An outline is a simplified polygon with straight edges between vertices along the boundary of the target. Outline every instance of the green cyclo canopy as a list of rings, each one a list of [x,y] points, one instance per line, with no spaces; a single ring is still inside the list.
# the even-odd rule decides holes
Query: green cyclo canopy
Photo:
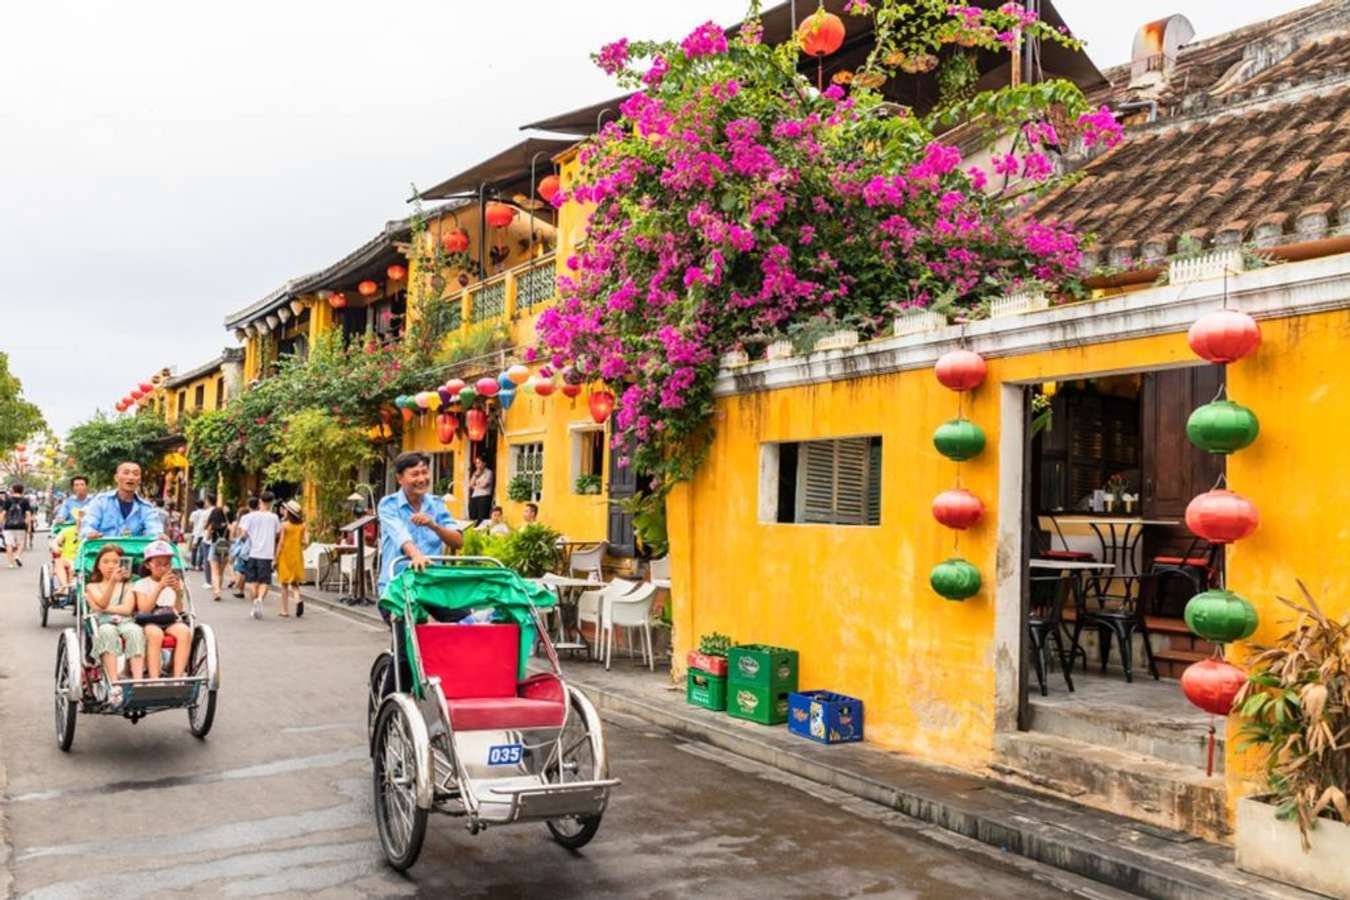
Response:
[[[1212,589],[1193,596],[1185,607],[1184,616],[1188,628],[1199,637],[1214,643],[1226,643],[1250,637],[1256,630],[1259,617],[1254,607],[1249,601],[1233,592],[1225,590]]]
[[[980,427],[968,419],[959,418],[945,422],[937,428],[933,436],[934,447],[944,456],[955,461],[964,461],[976,457],[983,451],[986,441],[984,433]]]
[[[168,541],[163,537],[122,537],[87,539],[81,543],[76,562],[76,571],[82,573],[91,573],[100,550],[106,545],[117,545],[122,549],[125,556],[131,559],[133,567],[141,565],[145,549],[152,543],[158,541]],[[183,565],[177,546],[171,545],[174,551],[172,559],[174,569],[182,569]]]
[[[949,600],[963,600],[975,595],[981,587],[981,576],[977,567],[962,558],[951,558],[937,565],[930,573],[930,585],[936,593]]]
[[[1196,446],[1213,454],[1228,454],[1244,448],[1254,442],[1259,433],[1259,422],[1253,411],[1230,400],[1219,400],[1197,407],[1189,417],[1186,428],[1188,438]]]

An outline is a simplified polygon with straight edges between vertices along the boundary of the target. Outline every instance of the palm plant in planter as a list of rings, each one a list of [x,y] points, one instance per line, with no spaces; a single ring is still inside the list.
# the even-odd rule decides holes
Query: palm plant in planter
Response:
[[[1326,616],[1301,581],[1302,602],[1278,598],[1298,614],[1294,627],[1269,648],[1254,648],[1248,681],[1234,704],[1242,719],[1242,746],[1264,750],[1268,797],[1242,799],[1238,816],[1238,864],[1241,868],[1339,896],[1350,894],[1350,878],[1343,861],[1350,852],[1350,748],[1350,615],[1338,621]],[[1293,847],[1295,822],[1303,854]]]

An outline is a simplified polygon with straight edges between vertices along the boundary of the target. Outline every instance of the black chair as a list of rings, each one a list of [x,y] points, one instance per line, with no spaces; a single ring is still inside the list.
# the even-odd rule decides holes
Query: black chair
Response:
[[[1032,554],[1034,558],[1070,561],[1095,561],[1095,556],[1092,552],[1070,550],[1058,521],[1054,515],[1047,514],[1037,517],[1036,525],[1032,531]],[[1040,525],[1040,519],[1048,519],[1059,541],[1060,549],[1054,549],[1054,539]]]
[[[1076,650],[1083,627],[1094,627],[1098,631],[1101,672],[1105,673],[1109,659],[1113,640],[1119,644],[1122,666],[1127,683],[1133,682],[1133,656],[1132,637],[1140,633],[1149,672],[1156,681],[1160,678],[1150,641],[1145,612],[1149,597],[1156,594],[1160,575],[1119,575],[1113,576],[1126,582],[1125,596],[1098,596],[1096,606],[1081,605],[1072,633],[1072,642]],[[1084,653],[1084,671],[1088,664]]]
[[[1151,560],[1149,574],[1161,578],[1175,576],[1183,577],[1190,582],[1193,589],[1192,595],[1199,593],[1218,581],[1218,556],[1220,545],[1212,544],[1199,537],[1193,539],[1183,554],[1179,556],[1169,555],[1156,556]]]
[[[1041,695],[1046,697],[1050,645],[1053,643],[1069,692],[1074,690],[1071,674],[1075,654],[1066,654],[1062,639],[1063,613],[1064,602],[1076,580],[1071,572],[1062,575],[1030,577],[1030,611],[1028,622],[1032,664],[1037,677]]]

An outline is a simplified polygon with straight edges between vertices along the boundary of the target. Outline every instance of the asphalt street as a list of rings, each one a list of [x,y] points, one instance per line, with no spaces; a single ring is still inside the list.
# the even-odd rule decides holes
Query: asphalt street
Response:
[[[58,633],[73,617],[54,611],[48,628],[39,627],[36,586],[42,551],[33,551],[21,570],[0,569],[0,894],[28,898],[141,898],[165,896],[462,897],[991,897],[1112,896],[1056,872],[956,838],[941,846],[902,816],[795,779],[623,716],[606,722],[613,774],[623,779],[594,842],[577,854],[555,845],[542,824],[468,834],[461,821],[433,816],[421,859],[405,877],[384,866],[371,811],[371,769],[365,746],[365,674],[386,638],[379,628],[310,605],[304,619],[280,619],[273,599],[262,621],[251,620],[244,601],[211,602],[196,573],[189,576],[201,616],[217,630],[223,680],[214,730],[202,741],[189,735],[185,711],[162,712],[135,725],[119,717],[79,715],[71,753],[60,752],[53,731],[53,673]]]

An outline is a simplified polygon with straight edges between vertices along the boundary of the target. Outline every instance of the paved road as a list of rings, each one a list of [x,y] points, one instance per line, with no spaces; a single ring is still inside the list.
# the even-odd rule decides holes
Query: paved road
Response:
[[[607,725],[614,772],[624,780],[595,842],[575,856],[552,843],[542,825],[496,830],[472,838],[456,820],[433,818],[420,863],[405,878],[384,867],[371,816],[370,772],[364,745],[364,675],[384,636],[372,626],[313,607],[303,620],[250,620],[243,601],[206,602],[205,617],[215,626],[222,653],[223,683],[215,728],[204,742],[189,736],[185,713],[165,712],[135,725],[112,717],[79,716],[72,753],[60,753],[53,738],[52,675],[58,629],[70,620],[59,612],[45,631],[37,625],[35,587],[40,554],[33,552],[23,570],[0,569],[0,858],[6,833],[12,848],[0,881],[0,898],[8,875],[14,895],[27,898],[198,896],[441,897],[991,897],[1050,897],[1080,885],[1067,876],[960,842],[945,848],[920,837],[910,820],[621,717]]]

